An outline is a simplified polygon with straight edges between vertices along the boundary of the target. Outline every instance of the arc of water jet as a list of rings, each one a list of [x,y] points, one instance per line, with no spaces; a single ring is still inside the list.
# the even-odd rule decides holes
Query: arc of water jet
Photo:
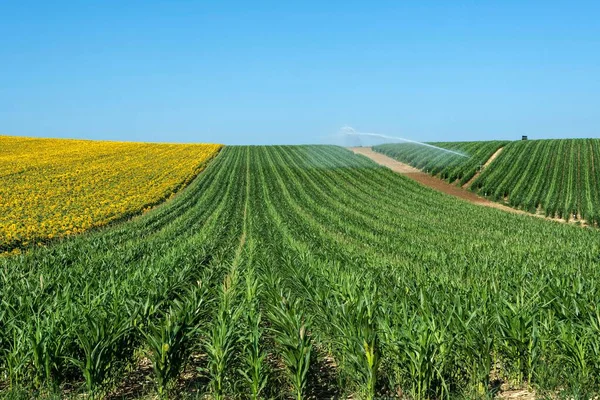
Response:
[[[351,136],[366,136],[384,138],[382,139],[397,140],[412,143],[428,147],[463,157],[468,158],[468,156],[459,152],[443,148],[426,143],[416,141],[408,139],[397,137],[380,134],[374,133],[359,132],[348,126],[346,126],[341,128],[341,133]]]

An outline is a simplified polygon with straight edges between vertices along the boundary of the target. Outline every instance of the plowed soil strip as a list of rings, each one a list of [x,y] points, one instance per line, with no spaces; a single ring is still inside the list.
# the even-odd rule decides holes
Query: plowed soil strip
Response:
[[[355,147],[349,149],[355,153],[363,155],[371,159],[377,163],[414,180],[421,184],[455,197],[459,198],[474,204],[499,209],[504,211],[518,214],[534,216],[549,219],[541,215],[537,215],[518,210],[486,199],[478,196],[474,193],[466,190],[458,186],[453,185],[433,176],[423,172],[409,165],[400,162],[383,154],[374,151],[368,147]],[[564,220],[552,219],[553,221],[565,222]]]
[[[483,168],[476,172],[476,174],[466,183],[461,187],[465,188],[468,188],[474,181],[474,180],[478,178],[481,173],[493,160],[497,158],[497,157],[503,149],[503,147],[500,147],[499,149],[495,151],[493,155],[489,158],[483,166]]]

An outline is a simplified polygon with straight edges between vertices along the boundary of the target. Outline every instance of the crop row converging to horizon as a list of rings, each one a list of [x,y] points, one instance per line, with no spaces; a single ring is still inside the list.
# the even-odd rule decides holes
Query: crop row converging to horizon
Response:
[[[548,393],[587,399],[600,388],[600,232],[471,205],[424,187],[343,148],[331,146],[274,146],[270,147],[225,147],[200,175],[176,198],[128,222],[0,260],[0,386],[10,393],[71,392],[118,395],[131,385],[127,374],[149,360],[152,367],[145,377],[160,396],[185,389],[186,382],[213,398],[372,398],[379,395],[418,399],[485,398],[494,392],[495,380]]]
[[[553,139],[546,140],[467,142],[446,142],[433,144],[441,147],[466,153],[469,157],[461,157],[426,147],[412,144],[387,144],[375,146],[375,150],[416,167],[450,182],[454,182],[461,185],[469,184],[470,189],[485,197],[533,213],[543,214],[547,216],[583,222],[589,225],[600,225],[600,139]],[[498,149],[502,149],[499,155],[487,167],[483,166]]]
[[[164,200],[188,184],[220,149],[222,145],[206,144],[181,145],[57,139],[41,139],[0,136],[0,243],[0,253],[61,237],[79,233],[131,216]]]

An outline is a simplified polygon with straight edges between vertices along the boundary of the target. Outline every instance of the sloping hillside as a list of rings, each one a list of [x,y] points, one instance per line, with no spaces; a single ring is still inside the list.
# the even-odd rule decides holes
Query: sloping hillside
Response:
[[[555,216],[567,219],[583,219],[592,224],[600,223],[600,139],[562,139],[555,140],[516,141],[507,145],[495,161],[472,183],[472,188],[481,194],[531,212],[535,212],[539,210],[549,216]]]
[[[445,152],[438,149],[418,144],[408,143],[374,145],[373,150],[384,154],[445,180],[463,185],[473,178],[483,164],[500,148],[509,142],[503,141],[484,141],[480,142],[436,142],[427,144],[453,151]]]
[[[540,213],[553,218],[561,218],[567,220],[582,220],[591,225],[597,225],[600,221],[600,139],[558,139],[504,142],[478,142],[432,143],[437,146],[463,152],[468,158],[413,144],[390,144],[375,146],[374,150],[421,169],[451,182],[457,182],[484,197],[533,213]],[[493,148],[502,150],[495,154]],[[491,155],[498,155],[491,160]]]
[[[115,397],[142,381],[143,395],[188,389],[218,398],[255,393],[257,398],[368,398],[403,394],[412,398],[484,398],[494,392],[497,379],[534,388],[539,392],[560,390],[568,397],[592,394],[599,389],[600,353],[596,338],[600,335],[600,232],[471,205],[424,187],[343,148],[327,146],[227,147],[179,197],[131,221],[0,261],[0,390],[34,397],[43,392],[111,394]]]

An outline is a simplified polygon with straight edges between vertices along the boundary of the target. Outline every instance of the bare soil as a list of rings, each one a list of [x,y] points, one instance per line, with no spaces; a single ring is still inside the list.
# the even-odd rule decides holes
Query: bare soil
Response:
[[[516,214],[527,215],[563,223],[568,223],[563,219],[546,217],[544,214],[534,214],[498,203],[479,196],[473,192],[467,190],[459,186],[454,185],[419,170],[407,164],[405,164],[383,154],[374,151],[369,147],[351,147],[350,150],[357,154],[364,155],[377,163],[418,182],[423,185],[447,194],[464,200],[477,205],[493,208]],[[500,148],[485,164],[486,166],[490,164],[503,148]],[[587,226],[583,220],[578,225],[572,220],[567,222],[579,226]]]
[[[501,399],[526,400],[535,400],[536,396],[534,392],[523,389],[521,390],[510,390],[504,391],[498,394],[497,398]]]
[[[531,214],[497,203],[481,197],[474,193],[457,186],[451,184],[438,178],[423,172],[409,165],[402,163],[383,154],[378,153],[367,147],[355,147],[349,149],[355,153],[363,155],[371,159],[379,164],[387,167],[424,185],[452,196],[460,198],[474,204],[495,208],[514,213],[531,215]]]
[[[483,166],[483,168],[479,171],[467,182],[461,187],[466,188],[470,187],[474,180],[478,178],[481,173],[490,163],[496,159],[503,149],[503,147],[500,147],[486,162]]]

